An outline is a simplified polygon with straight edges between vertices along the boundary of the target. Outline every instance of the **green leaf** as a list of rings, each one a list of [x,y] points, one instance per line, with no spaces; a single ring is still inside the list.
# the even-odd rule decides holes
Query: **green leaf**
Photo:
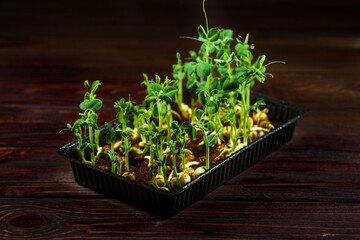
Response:
[[[165,86],[163,90],[166,94],[168,96],[171,98],[173,98],[176,94],[178,90],[176,87],[170,86]]]
[[[263,83],[265,81],[265,77],[257,75],[256,74],[256,79],[261,83]]]
[[[79,106],[81,110],[85,111],[86,110],[89,108],[90,101],[87,99],[86,99],[82,102],[81,102]]]
[[[204,127],[208,129],[210,131],[214,130],[213,129],[213,125],[212,122],[207,119],[206,119],[202,122],[204,123]]]
[[[195,139],[197,135],[197,132],[194,126],[191,130],[187,131],[188,135],[191,140],[194,140]]]
[[[229,57],[226,62],[229,64],[231,64],[235,59],[236,58],[234,53],[232,52],[230,56]]]
[[[106,122],[104,122],[105,129],[109,132],[112,132],[113,130],[113,128]]]
[[[208,55],[212,54],[212,53],[216,50],[215,45],[210,45],[208,49]]]
[[[84,82],[84,86],[89,90],[91,90],[91,87],[88,81],[89,80],[85,80]]]
[[[212,28],[208,31],[207,38],[209,41],[214,42],[218,40],[220,36],[220,32],[221,33],[219,28],[215,27],[217,28]]]
[[[97,124],[98,118],[97,114],[95,113],[91,113],[90,118],[93,124]]]
[[[125,99],[123,98],[122,97],[119,101],[114,103],[114,108],[118,108],[122,110],[125,109],[126,105],[125,107]]]
[[[240,57],[247,57],[247,51],[248,53],[246,46],[245,46],[241,43],[237,43],[239,44],[235,45],[235,50]]]
[[[244,42],[245,43],[247,44],[248,43],[249,35],[247,32]]]
[[[239,84],[238,82],[231,78],[227,78],[223,84],[223,90],[228,91],[235,91],[239,88]]]
[[[262,100],[259,100],[254,103],[257,105],[263,105],[263,106],[267,104]]]
[[[173,75],[174,79],[178,80],[182,79],[181,80],[185,78],[186,76],[187,75],[183,72],[173,72]]]
[[[97,80],[93,82],[92,85],[92,92],[96,92],[96,91],[101,84],[99,80]]]
[[[221,89],[221,83],[219,78],[214,78],[214,81],[210,82],[210,90],[214,89],[219,90],[217,89]]]
[[[208,136],[212,136],[212,137],[210,141],[209,142],[209,147],[214,146],[212,145],[216,144],[216,138],[214,137],[213,136],[214,135],[210,135]]]
[[[184,69],[185,73],[189,76],[193,74],[195,72],[196,64],[195,62],[186,62],[184,65]]]
[[[196,58],[197,57],[197,53],[195,51],[191,50],[190,49],[189,54],[192,58]]]
[[[155,133],[151,139],[152,143],[156,144],[160,142],[160,140],[161,142],[163,138],[163,134],[164,130],[163,130],[159,132],[155,132]]]
[[[266,72],[266,68],[267,67],[263,66],[259,69],[261,73],[265,73]]]
[[[154,103],[152,111],[154,117],[157,118],[159,117],[159,111],[156,103],[155,105]]]
[[[101,100],[99,99],[95,99],[91,100],[89,104],[89,108],[94,111],[98,111],[102,106],[103,104]]]
[[[206,77],[210,75],[211,73],[211,65],[209,63],[202,61],[200,61],[196,66],[196,72],[199,77]]]
[[[262,100],[259,100],[255,102],[250,108],[250,110],[253,110],[257,112],[259,111],[259,106],[261,105],[263,106],[267,104]]]
[[[159,98],[164,101],[169,102],[173,101],[172,100],[172,98],[168,96],[168,95],[163,93],[163,94],[160,95]]]
[[[199,38],[206,39],[207,39],[207,35],[205,29],[200,25],[198,28],[198,30]]]
[[[180,131],[180,128],[177,121],[173,121],[171,127],[172,125],[172,128],[176,135],[179,135]]]
[[[196,116],[199,121],[201,121],[203,119],[204,115],[204,111],[201,109],[197,109],[196,112]]]
[[[156,100],[156,97],[152,95],[147,95],[145,98],[145,104],[152,102]]]
[[[185,138],[181,138],[176,141],[176,142],[179,146],[182,150],[185,146],[186,141],[184,141],[183,139]],[[186,137],[185,139],[186,140]]]
[[[248,69],[246,67],[242,66],[239,66],[235,68],[232,71],[232,75],[234,79],[238,79],[245,74],[248,73]]]
[[[248,58],[250,63],[253,59],[253,56],[251,52],[249,50],[248,52]]]
[[[182,123],[181,128],[185,130],[187,133],[189,137],[189,138],[193,140],[196,136],[196,130],[194,126],[190,123],[190,122],[186,121]]]
[[[116,138],[114,134],[107,134],[106,137],[106,143],[110,145],[111,144],[113,144],[116,140]]]
[[[161,111],[162,116],[165,116],[166,115],[168,111],[167,104],[162,104],[161,107],[162,108]]]
[[[250,83],[250,88],[252,88],[253,87],[255,83],[253,79]]]
[[[70,126],[71,131],[73,132],[80,128],[82,124],[83,125],[84,124],[84,120],[83,119],[80,119],[76,120],[72,127]]]
[[[215,101],[209,100],[207,103],[207,104],[206,108],[208,113],[210,114],[214,114],[218,112],[219,107],[217,103]]]
[[[206,105],[206,102],[207,96],[205,91],[200,91],[198,95],[198,99],[200,103],[204,106]]]
[[[90,93],[88,92],[86,92],[84,96],[84,100],[90,100]]]
[[[147,90],[147,94],[151,95],[155,95],[153,94],[160,92],[162,90],[162,86],[158,83],[151,83],[150,85],[149,83]]]
[[[222,31],[221,34],[221,38],[225,40],[227,39],[231,39],[232,40],[233,35],[233,31],[230,29],[226,29]]]
[[[193,126],[190,122],[186,121],[182,123],[181,128],[185,130],[188,130],[193,128]]]
[[[189,89],[193,87],[196,83],[196,82],[195,78],[189,78],[187,82],[186,83],[186,87]]]
[[[94,129],[98,129],[97,124],[95,123],[90,119],[89,119],[86,121],[88,126],[94,128]]]
[[[255,68],[258,69],[260,69],[262,66],[264,62],[266,57],[265,55],[260,55],[262,56],[259,56],[255,64]]]
[[[195,127],[202,129],[203,129],[203,128],[202,124],[196,121],[192,122],[194,123]]]
[[[174,145],[174,142],[171,140],[167,141],[165,141],[164,144],[165,146],[169,146],[170,147]]]

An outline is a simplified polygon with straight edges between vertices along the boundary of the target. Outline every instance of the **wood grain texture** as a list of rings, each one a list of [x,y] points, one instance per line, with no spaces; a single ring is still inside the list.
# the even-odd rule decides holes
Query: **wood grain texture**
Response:
[[[0,213],[2,214],[0,221],[4,228],[4,233],[0,233],[0,237],[8,237],[18,239],[24,238],[67,239],[77,238],[81,234],[81,238],[99,238],[110,239],[114,238],[129,239],[154,239],[154,237],[162,239],[230,239],[236,238],[255,239],[288,239],[290,235],[295,238],[308,239],[354,239],[359,237],[359,222],[360,210],[358,204],[318,203],[280,202],[267,202],[257,201],[253,202],[241,201],[210,201],[202,200],[170,219],[162,219],[141,210],[132,208],[118,201],[105,199],[101,200],[89,200],[84,205],[84,200],[75,199],[24,199],[6,200],[1,201]],[[33,206],[30,210],[29,205]]]
[[[73,122],[77,117],[79,103],[83,97],[83,81],[101,79],[102,85],[97,95],[105,102],[98,121],[111,121],[115,116],[113,102],[130,94],[133,101],[141,102],[146,91],[142,83],[142,73],[165,75],[171,75],[176,51],[186,56],[188,51],[199,47],[196,42],[179,38],[180,35],[195,36],[198,24],[204,24],[200,1],[189,0],[155,1],[35,1],[0,1],[0,239],[317,239],[360,239],[360,80],[360,23],[358,16],[360,5],[359,1],[288,1],[278,0],[264,1],[206,1],[210,25],[233,29],[236,35],[250,33],[250,41],[255,44],[254,55],[267,54],[267,61],[282,60],[287,63],[274,65],[267,69],[276,77],[256,86],[254,90],[283,100],[307,107],[311,112],[297,123],[293,140],[171,219],[162,219],[148,212],[80,186],[74,181],[69,163],[57,156],[56,149],[75,138],[70,133],[58,133],[69,122]]]

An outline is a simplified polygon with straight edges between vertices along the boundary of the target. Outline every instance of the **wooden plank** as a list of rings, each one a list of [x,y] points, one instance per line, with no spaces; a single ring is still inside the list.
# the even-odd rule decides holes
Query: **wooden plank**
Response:
[[[13,238],[45,238],[50,239],[81,238],[104,239],[112,238],[131,239],[183,239],[187,238],[196,239],[232,239],[236,238],[259,239],[354,239],[360,237],[360,209],[358,204],[320,203],[263,202],[215,201],[201,201],[197,203],[170,219],[162,219],[152,214],[113,200],[90,199],[86,201],[68,198],[64,199],[45,199],[24,198],[20,199],[0,199],[0,238],[4,239]]]

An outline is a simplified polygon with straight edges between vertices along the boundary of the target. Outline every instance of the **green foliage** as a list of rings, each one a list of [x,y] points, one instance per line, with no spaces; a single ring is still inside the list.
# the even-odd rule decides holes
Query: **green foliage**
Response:
[[[146,96],[144,101],[140,106],[123,98],[113,104],[118,111],[116,118],[118,125],[111,126],[105,122],[106,136],[106,143],[111,146],[111,150],[103,153],[109,157],[112,162],[112,171],[121,174],[121,156],[114,149],[114,145],[117,139],[121,140],[121,149],[125,157],[125,171],[129,172],[129,152],[134,149],[132,145],[132,138],[140,134],[140,141],[144,145],[142,150],[137,149],[134,154],[149,155],[149,168],[153,185],[157,187],[154,170],[157,167],[157,174],[163,176],[165,183],[165,187],[169,187],[166,175],[166,162],[168,153],[172,155],[174,175],[178,177],[176,162],[178,156],[181,160],[181,170],[185,171],[185,154],[188,141],[200,137],[201,144],[206,146],[206,170],[210,168],[209,157],[210,148],[219,143],[229,140],[231,147],[226,148],[221,154],[231,154],[240,141],[243,145],[250,143],[253,130],[249,121],[249,116],[252,111],[257,112],[267,103],[261,100],[250,104],[250,90],[256,82],[264,83],[267,75],[273,76],[266,72],[268,66],[277,62],[272,62],[265,64],[266,56],[262,54],[255,59],[250,51],[254,49],[254,45],[249,43],[249,35],[234,37],[233,30],[215,27],[209,28],[205,7],[205,0],[203,0],[203,8],[206,25],[197,27],[197,37],[185,37],[199,42],[199,50],[189,50],[189,57],[182,59],[180,53],[176,53],[177,62],[172,66],[173,81],[167,77],[163,80],[156,74],[154,79],[149,79],[147,75],[143,73],[143,83],[146,87]],[[99,139],[98,116],[96,112],[102,108],[103,103],[95,94],[101,84],[98,80],[91,83],[87,80],[83,83],[87,90],[79,107],[83,112],[79,113],[80,118],[72,124],[67,124],[66,130],[71,131],[78,140],[77,150],[82,161],[95,165],[96,155],[100,154]],[[183,102],[183,80],[188,88],[197,88],[197,99],[202,106],[195,105],[193,98],[191,108],[185,109]],[[190,118],[185,118],[181,115],[174,114],[173,101],[181,112],[189,114]],[[84,153],[86,149],[90,150],[91,156],[91,161],[85,160]],[[82,138],[88,132],[90,141],[83,143]],[[224,128],[230,128],[230,132],[224,132]],[[198,136],[197,129],[203,134]]]

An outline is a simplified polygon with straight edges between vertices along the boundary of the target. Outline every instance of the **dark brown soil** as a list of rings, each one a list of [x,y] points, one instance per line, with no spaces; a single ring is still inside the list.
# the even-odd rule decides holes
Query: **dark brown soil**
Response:
[[[130,172],[134,174],[136,181],[140,182],[147,185],[152,185],[151,182],[152,178],[149,169],[148,164],[148,160],[138,156],[134,154],[130,154],[130,162],[129,160],[130,168]],[[193,141],[188,141],[186,148],[193,152],[195,159],[192,161],[197,161],[201,163],[195,167],[205,166],[206,162],[206,158],[205,157],[206,153],[206,149],[204,145],[198,146],[203,139],[202,133],[198,132],[197,138]],[[96,164],[97,167],[110,171],[111,171],[111,162],[109,158],[105,157],[98,157]],[[216,145],[210,149],[210,168],[220,162],[213,160],[222,152],[218,150]],[[170,154],[168,154],[167,161],[167,176],[169,176],[172,170],[172,159]],[[180,166],[181,160],[180,158],[177,158],[177,166]],[[158,170],[154,169],[155,176]],[[122,175],[124,172],[124,167],[122,167]],[[180,172],[180,170],[178,167],[177,171]]]
[[[136,181],[140,182],[144,184],[152,186],[151,182],[152,179],[148,165],[148,160],[143,157],[145,156],[137,156],[135,152],[130,152],[129,157],[130,171],[135,177]],[[193,141],[187,140],[186,148],[193,152],[193,159],[189,158],[189,154],[186,154],[187,158],[186,157],[187,162],[191,161],[195,161],[199,162],[199,165],[193,167],[195,168],[206,165],[206,149],[204,144],[198,145],[203,141],[203,136],[201,131],[197,131],[197,136]],[[225,143],[221,143],[221,145],[216,144],[216,145],[210,148],[210,168],[211,168],[223,160],[225,160],[223,156],[218,159],[217,158],[220,154],[222,150],[226,147]],[[111,172],[111,160],[107,157],[98,157],[96,164],[97,167],[104,169]],[[169,176],[172,170],[172,158],[170,154],[168,154],[167,159],[167,176]],[[139,140],[132,142],[132,146],[141,149],[138,145]],[[178,168],[177,171],[180,172],[179,166],[181,162],[180,157],[176,159]],[[122,170],[121,174],[125,173],[124,172],[124,162],[122,162]],[[104,149],[110,149],[110,146],[103,146]],[[154,173],[156,176],[157,172],[156,166],[154,169]],[[272,123],[277,127],[281,123]],[[120,156],[124,155],[120,152]],[[227,142],[228,138],[224,140]]]

